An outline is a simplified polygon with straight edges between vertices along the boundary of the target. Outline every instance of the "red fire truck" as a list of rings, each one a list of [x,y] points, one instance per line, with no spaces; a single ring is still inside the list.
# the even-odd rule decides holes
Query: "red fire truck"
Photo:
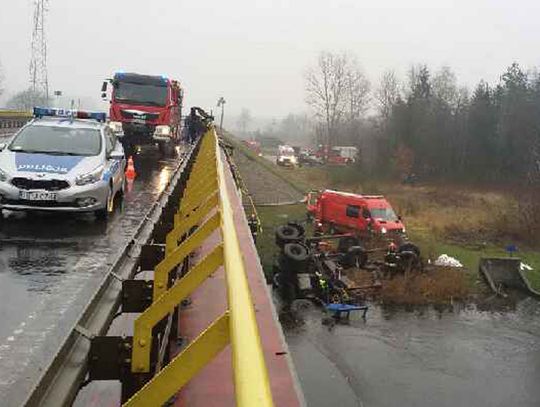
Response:
[[[258,156],[262,156],[261,147],[259,142],[255,140],[244,140],[244,144],[254,153]]]
[[[396,215],[389,202],[382,195],[361,195],[330,190],[325,190],[321,192],[310,192],[307,197],[307,208],[308,214],[315,222],[316,230],[325,234],[346,233],[354,233],[360,237],[364,237],[374,234],[391,236],[392,235],[404,235],[405,229],[400,217]]]
[[[110,93],[110,126],[121,139],[127,155],[131,155],[136,145],[157,144],[161,152],[167,155],[173,155],[175,150],[174,146],[180,140],[183,91],[178,81],[161,76],[144,75],[133,73],[116,72],[112,79],[104,81],[102,88],[102,98],[106,100],[108,83],[112,85],[112,89]]]
[[[353,146],[337,146],[331,147],[327,145],[319,145],[318,149],[315,153],[316,157],[323,161],[324,163],[332,165],[346,165],[351,164],[355,162],[358,154],[358,149]]]

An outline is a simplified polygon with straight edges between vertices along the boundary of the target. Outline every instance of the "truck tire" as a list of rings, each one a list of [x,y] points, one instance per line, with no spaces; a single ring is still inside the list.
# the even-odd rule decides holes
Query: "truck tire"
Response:
[[[301,238],[303,238],[305,235],[305,229],[300,223],[296,222],[288,222],[288,224],[286,225],[293,227],[298,230],[299,236]]]
[[[309,255],[308,250],[304,245],[297,243],[290,243],[285,245],[283,250],[284,254],[287,258],[296,262],[302,262],[308,259]]]
[[[309,256],[309,252],[306,246],[299,243],[286,243],[283,248],[283,252],[280,256],[279,260],[280,266],[285,273],[293,274],[305,272],[308,262]]]
[[[281,248],[287,243],[296,242],[301,239],[300,233],[298,229],[290,225],[281,225],[276,228],[275,235],[276,240],[275,241],[277,245]]]
[[[410,242],[406,242],[406,243],[401,244],[398,249],[398,253],[407,252],[414,252],[417,257],[420,257],[420,249],[414,244]]]
[[[339,239],[338,246],[338,252],[347,254],[349,250],[351,247],[360,246],[360,241],[357,237],[353,236],[347,236]]]
[[[400,253],[400,262],[399,267],[402,272],[408,272],[412,271],[417,270],[421,271],[421,266],[420,268],[421,262],[419,257],[413,250],[407,250],[409,251],[404,251]]]
[[[366,264],[368,257],[363,247],[359,246],[351,246],[343,257],[340,263],[344,267],[349,267],[362,268]]]

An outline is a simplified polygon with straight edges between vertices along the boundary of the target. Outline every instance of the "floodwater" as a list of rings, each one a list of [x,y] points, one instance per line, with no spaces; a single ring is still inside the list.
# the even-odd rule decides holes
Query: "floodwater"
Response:
[[[5,218],[0,224],[0,396],[1,406],[17,406],[21,404],[43,369],[47,366],[63,339],[69,332],[118,254],[128,242],[149,209],[166,186],[174,170],[178,164],[177,160],[163,160],[152,150],[134,158],[137,178],[127,185],[124,200],[107,223],[97,222],[92,214],[61,214],[5,212]]]
[[[339,406],[394,407],[460,406],[491,407],[498,406],[531,407],[540,405],[540,305],[535,299],[523,299],[513,309],[502,311],[481,311],[474,306],[458,307],[443,311],[427,308],[408,311],[398,308],[371,307],[364,322],[359,316],[352,316],[349,324],[338,324],[330,327],[322,324],[323,315],[320,309],[311,307],[299,313],[302,322],[286,329],[285,333],[308,406],[313,407]]]

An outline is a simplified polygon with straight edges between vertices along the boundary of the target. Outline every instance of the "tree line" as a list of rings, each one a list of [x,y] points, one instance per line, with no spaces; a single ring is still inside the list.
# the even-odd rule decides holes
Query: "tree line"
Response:
[[[537,182],[540,172],[540,73],[536,71],[527,72],[515,62],[508,67],[495,85],[481,80],[472,91],[458,84],[455,74],[448,66],[434,71],[424,64],[411,67],[405,81],[400,81],[392,70],[385,72],[373,90],[353,56],[324,52],[319,55],[318,63],[306,72],[306,100],[314,115],[314,135],[317,142],[331,145],[358,144],[363,152],[363,163],[374,171],[404,175],[414,173],[422,177],[442,179],[472,179],[483,181],[507,181],[523,183]]]

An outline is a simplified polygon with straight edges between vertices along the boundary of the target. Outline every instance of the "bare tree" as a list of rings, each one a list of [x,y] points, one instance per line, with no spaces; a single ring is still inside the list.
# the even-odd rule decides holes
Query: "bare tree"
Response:
[[[329,52],[322,52],[319,56],[317,66],[309,69],[306,73],[306,84],[307,102],[314,111],[315,115],[325,123],[326,131],[326,144],[332,144],[335,139],[337,127],[345,112],[347,107],[347,68],[349,59],[346,54],[337,54]]]
[[[379,105],[379,110],[382,117],[386,119],[391,115],[392,107],[396,102],[400,96],[400,92],[399,83],[397,79],[394,71],[389,70],[384,72],[380,80],[378,88],[375,94],[377,100]]]
[[[347,114],[349,120],[357,120],[364,114],[367,108],[369,101],[370,83],[363,73],[356,60],[352,59],[347,64],[345,75],[346,84],[346,94],[348,105]]]
[[[238,128],[242,134],[245,134],[248,129],[250,124],[252,120],[252,117],[250,111],[246,108],[242,108],[240,115],[238,118],[237,122]]]
[[[458,88],[456,77],[453,71],[447,66],[443,66],[435,75],[432,81],[432,87],[434,96],[440,100],[446,103],[450,108],[457,108],[460,101],[460,91]]]
[[[26,89],[28,90],[21,91],[12,96],[7,102],[6,104],[8,108],[18,109],[23,110],[31,110],[35,106],[45,106],[47,103],[47,99],[45,95],[34,91],[30,88]]]

